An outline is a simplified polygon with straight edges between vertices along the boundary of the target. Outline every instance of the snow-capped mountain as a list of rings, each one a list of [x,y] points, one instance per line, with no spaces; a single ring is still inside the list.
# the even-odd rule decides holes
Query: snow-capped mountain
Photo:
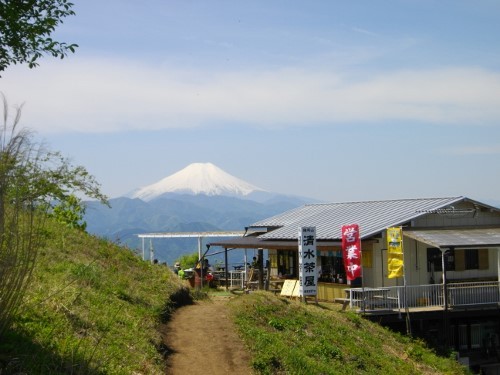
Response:
[[[141,244],[136,234],[152,232],[172,232],[242,230],[246,226],[257,221],[313,201],[308,198],[290,196],[264,190],[231,175],[210,163],[195,163],[153,184],[138,189],[126,196],[110,199],[110,208],[95,201],[87,202],[85,217],[89,233],[108,238],[126,245],[139,250]],[[157,247],[156,252],[161,259],[170,263],[187,251],[186,243],[172,240]],[[199,245],[195,242],[191,244],[195,248]]]
[[[245,181],[233,176],[211,163],[194,163],[189,165],[185,168],[155,183],[138,189],[129,194],[128,197],[133,198],[138,198],[147,202],[170,193],[215,196],[227,196],[244,198],[255,193],[266,193],[266,191]]]

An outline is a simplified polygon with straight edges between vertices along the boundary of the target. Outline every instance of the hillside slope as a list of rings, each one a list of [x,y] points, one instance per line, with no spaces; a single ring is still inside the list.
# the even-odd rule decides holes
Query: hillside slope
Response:
[[[448,374],[452,375],[467,374],[468,370],[450,357],[439,357],[421,342],[392,332],[375,323],[371,322],[354,312],[340,310],[340,305],[321,303],[317,306],[275,297],[272,293],[256,292],[232,300],[230,305],[241,334],[252,352],[254,370],[261,374],[320,374],[329,375],[372,374],[389,375],[412,374]]]
[[[164,374],[164,361],[160,353],[161,339],[158,329],[161,317],[167,315],[171,308],[169,297],[177,292],[182,285],[174,274],[164,266],[151,264],[141,261],[129,250],[79,231],[68,229],[53,223],[48,229],[48,237],[46,245],[39,253],[31,284],[15,319],[13,329],[0,341],[0,373],[65,374]]]

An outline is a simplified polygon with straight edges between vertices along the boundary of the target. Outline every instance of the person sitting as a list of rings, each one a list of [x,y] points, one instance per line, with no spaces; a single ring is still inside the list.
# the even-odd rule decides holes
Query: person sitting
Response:
[[[211,265],[209,263],[208,259],[205,258],[203,262],[203,271],[205,274],[209,272],[211,269]]]

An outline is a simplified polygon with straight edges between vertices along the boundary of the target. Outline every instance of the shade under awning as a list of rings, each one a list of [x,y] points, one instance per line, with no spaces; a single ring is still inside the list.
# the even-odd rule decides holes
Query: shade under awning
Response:
[[[403,235],[405,236],[438,248],[466,248],[489,247],[500,247],[500,228],[458,228],[456,229],[436,229],[414,230],[403,229]]]
[[[210,246],[220,246],[226,248],[242,248],[240,249],[249,248],[277,249],[296,250],[298,249],[298,244],[297,240],[267,240],[252,236],[233,238],[230,239],[210,242]],[[331,241],[321,241],[317,240],[317,247],[319,249],[336,248],[341,246],[341,242],[333,240]]]

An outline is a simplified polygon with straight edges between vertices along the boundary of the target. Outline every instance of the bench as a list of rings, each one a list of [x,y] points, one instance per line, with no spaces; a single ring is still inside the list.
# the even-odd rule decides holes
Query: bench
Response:
[[[336,298],[333,300],[337,303],[342,303],[342,310],[345,310],[350,303],[351,301],[351,299],[347,298]],[[352,302],[358,302],[361,300],[353,299]]]
[[[398,297],[386,296],[378,295],[376,295],[371,298],[374,300],[383,301],[391,303],[398,301]]]

